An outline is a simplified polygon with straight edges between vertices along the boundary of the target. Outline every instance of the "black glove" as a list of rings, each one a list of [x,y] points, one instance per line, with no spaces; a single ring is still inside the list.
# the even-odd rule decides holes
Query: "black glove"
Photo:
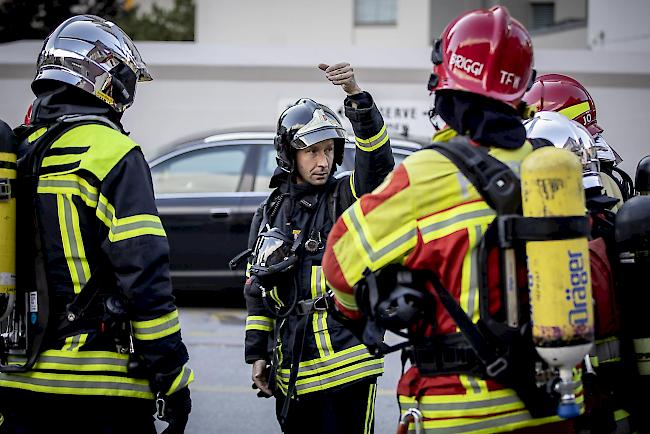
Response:
[[[156,401],[157,415],[158,419],[162,420],[169,423],[168,427],[164,430],[162,434],[183,434],[191,411],[190,389],[186,387],[168,396],[159,395]]]

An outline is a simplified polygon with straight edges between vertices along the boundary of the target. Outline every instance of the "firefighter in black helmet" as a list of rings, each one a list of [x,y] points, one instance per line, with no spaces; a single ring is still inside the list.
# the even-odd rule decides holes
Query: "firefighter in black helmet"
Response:
[[[327,288],[321,268],[321,260],[327,236],[336,218],[361,195],[376,188],[393,168],[394,162],[384,121],[370,94],[361,90],[356,83],[352,67],[345,62],[331,66],[318,65],[333,84],[340,85],[347,94],[344,105],[345,114],[352,124],[356,137],[355,170],[350,174],[335,178],[336,167],[342,163],[346,133],[337,116],[331,109],[310,99],[301,99],[282,113],[279,119],[275,141],[278,166],[269,185],[275,189],[257,212],[252,224],[249,246],[253,251],[245,291],[248,313],[246,329],[245,359],[252,367],[253,382],[261,397],[275,395],[278,419],[285,433],[367,433],[373,431],[376,379],[383,371],[383,360],[372,356],[356,337],[328,313]]]

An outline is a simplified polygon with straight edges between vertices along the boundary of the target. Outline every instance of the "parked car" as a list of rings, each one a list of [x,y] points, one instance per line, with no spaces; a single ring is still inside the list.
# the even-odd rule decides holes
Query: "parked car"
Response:
[[[275,150],[273,144],[274,132],[249,132],[221,133],[176,144],[158,156],[150,160],[150,164],[156,196],[156,204],[170,244],[171,256],[171,274],[175,290],[220,290],[230,288],[241,288],[243,283],[243,270],[230,271],[228,267],[228,261],[246,248],[249,229],[253,214],[270,192],[268,186],[271,175],[276,167]],[[418,143],[396,139],[391,141],[396,165],[408,155],[421,147]],[[343,166],[339,168],[338,174],[352,170],[354,162],[354,141],[347,141]]]

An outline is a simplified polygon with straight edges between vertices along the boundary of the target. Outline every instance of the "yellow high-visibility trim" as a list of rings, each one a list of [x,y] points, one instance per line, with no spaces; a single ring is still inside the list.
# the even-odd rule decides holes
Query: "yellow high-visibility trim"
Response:
[[[448,127],[439,131],[433,135],[432,139],[432,143],[439,142],[447,142],[458,135],[456,131]]]
[[[378,133],[368,139],[362,139],[355,136],[355,141],[358,148],[363,151],[368,152],[374,151],[385,144],[389,139],[386,128],[386,125],[384,124]]]
[[[383,359],[373,359],[342,368],[338,370],[308,378],[300,379],[296,380],[296,390],[301,394],[332,388],[337,386],[368,377],[381,375],[384,371],[383,364]],[[315,383],[312,387],[308,385]]]
[[[114,206],[108,202],[108,199],[100,193],[99,200],[96,211],[96,215],[109,229],[108,239],[112,242],[116,242],[145,235],[151,235],[165,237],[166,234],[159,217],[160,216],[148,214],[141,214],[117,218]]]
[[[31,143],[33,142],[42,136],[47,130],[47,128],[43,127],[34,132],[30,135],[28,137],[28,142]]]
[[[170,395],[188,386],[194,381],[195,375],[193,370],[187,366],[183,366],[181,371],[174,380],[165,395]]]
[[[377,385],[378,384],[374,383],[370,385],[369,392],[368,400],[367,404],[365,421],[364,426],[364,434],[368,434],[372,432],[372,428],[374,421],[374,412],[376,396]]]
[[[128,373],[129,355],[106,351],[71,351],[63,349],[64,350],[47,350],[40,354],[34,367],[35,370],[56,370],[78,372],[109,372]]]
[[[245,330],[247,331],[252,330],[256,330],[269,332],[273,330],[274,326],[274,319],[268,317],[262,316],[248,316],[246,319],[246,323]]]
[[[559,111],[559,112],[565,116],[569,119],[573,120],[578,116],[590,110],[589,103],[587,101],[568,107]]]
[[[3,161],[11,163],[16,163],[17,159],[17,155],[15,153],[1,152],[0,153],[0,161]]]
[[[48,373],[33,371],[26,373],[0,374],[0,387],[8,387],[44,393],[76,395],[97,395],[130,397],[148,399],[154,398],[147,380],[116,376],[106,375]]]
[[[77,335],[71,336],[66,338],[64,345],[62,349],[63,351],[72,352],[78,352],[80,348],[84,345],[88,337],[88,333],[82,333]]]
[[[485,202],[477,201],[460,205],[424,218],[419,221],[418,224],[424,242],[427,243],[446,236],[463,229],[468,229],[476,225],[485,226],[492,222],[496,214]]]
[[[178,311],[174,309],[174,311],[154,319],[142,321],[131,321],[134,337],[139,340],[152,340],[159,339],[180,331],[180,324],[178,316]]]
[[[87,124],[75,127],[65,133],[52,144],[52,148],[81,147],[90,147],[85,153],[76,155],[81,161],[77,168],[62,172],[67,173],[80,170],[86,170],[102,181],[121,159],[131,150],[139,146],[127,136],[107,126],[98,124]]]
[[[614,417],[617,422],[627,418],[631,415],[626,411],[622,409],[620,409],[614,411]]]
[[[62,244],[71,279],[73,286],[74,293],[78,294],[86,283],[89,277],[90,273],[86,274],[88,267],[80,235],[77,237],[80,232],[74,225],[78,226],[78,216],[75,220],[76,209],[70,196],[57,194],[57,208]]]
[[[356,190],[354,186],[354,171],[352,171],[349,177],[349,180],[351,191],[352,194],[355,199],[359,199],[359,197],[356,192]]]
[[[327,321],[327,312],[316,311],[312,313],[312,328],[314,333],[314,337],[320,357],[326,357],[334,353],[328,328]],[[325,281],[321,266],[312,266],[310,279],[311,295],[312,298],[322,297],[325,293]]]
[[[67,175],[45,176],[40,176],[37,193],[42,194],[63,194],[79,196],[86,205],[92,208],[97,207],[98,194],[97,189],[91,185],[83,178],[74,174]]]
[[[83,158],[83,154],[67,154],[65,155],[56,155],[48,156],[44,158],[42,163],[42,167],[46,167],[62,165],[77,163],[80,163],[82,158]]]
[[[300,362],[300,368],[304,368],[318,364],[325,363],[330,360],[354,353],[363,348],[367,357],[372,357],[368,351],[366,345],[360,344],[340,351],[338,351],[334,354],[327,357]],[[284,372],[289,373],[290,369],[280,369],[279,372]],[[349,362],[343,362],[344,364]],[[336,366],[335,364],[331,366]]]

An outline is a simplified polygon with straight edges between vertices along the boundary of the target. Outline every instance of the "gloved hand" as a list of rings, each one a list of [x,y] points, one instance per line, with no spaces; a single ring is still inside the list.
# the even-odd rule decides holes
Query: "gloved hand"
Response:
[[[253,389],[259,389],[258,397],[270,398],[273,394],[269,386],[269,368],[266,360],[256,360],[252,366],[252,373]]]
[[[158,419],[162,420],[169,423],[168,427],[164,430],[162,434],[183,434],[191,411],[191,401],[189,388],[186,387],[168,396],[161,396],[156,400],[157,414]]]

